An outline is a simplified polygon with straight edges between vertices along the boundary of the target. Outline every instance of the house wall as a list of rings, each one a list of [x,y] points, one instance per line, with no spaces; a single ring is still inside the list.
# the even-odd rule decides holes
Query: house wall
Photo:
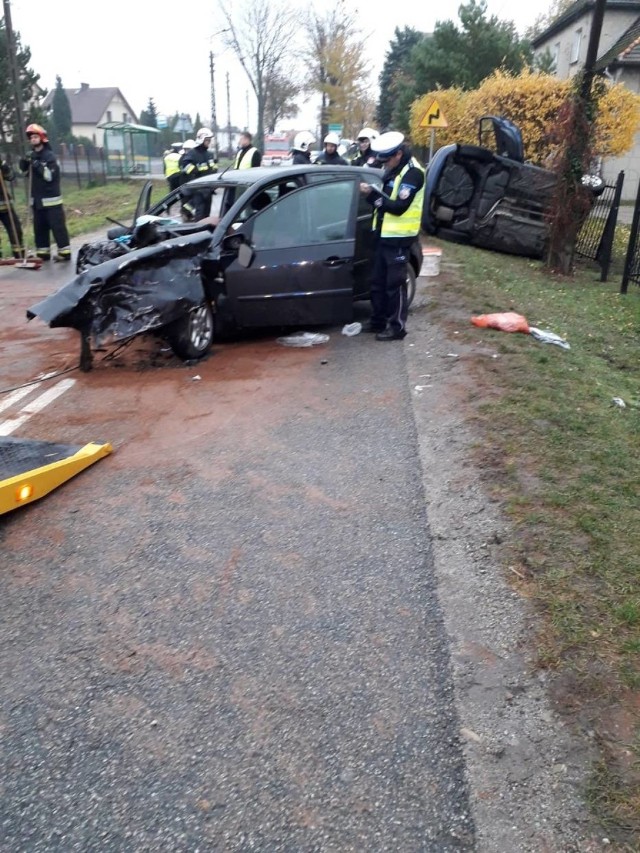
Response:
[[[97,123],[102,124],[108,121],[120,121],[130,123],[136,123],[136,116],[129,112],[127,106],[121,97],[115,96],[110,102]],[[92,124],[72,124],[72,133],[76,136],[83,136],[93,141],[94,145],[99,148],[104,147],[104,130]]]
[[[535,57],[544,54],[547,47],[556,60],[555,75],[561,79],[572,77],[584,67],[593,17],[591,10],[579,19],[573,22],[564,30],[548,38],[537,46],[534,52]],[[635,200],[640,179],[640,129],[631,150],[621,157],[607,158],[603,163],[602,174],[607,183],[614,183],[620,170],[625,170],[625,180],[622,197],[624,201]],[[598,55],[603,55],[638,18],[637,11],[607,10],[605,14],[598,51]],[[623,68],[615,79],[636,93],[640,93],[640,71],[632,68]],[[575,57],[576,33],[581,30],[580,46]]]

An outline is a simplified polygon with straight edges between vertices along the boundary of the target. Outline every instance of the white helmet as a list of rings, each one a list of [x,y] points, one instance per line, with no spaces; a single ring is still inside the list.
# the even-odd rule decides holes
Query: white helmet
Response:
[[[370,141],[377,138],[379,134],[374,128],[370,127],[363,127],[360,131],[356,137],[357,141],[361,141],[365,139],[369,139]]]
[[[172,142],[170,147],[175,151],[179,151],[184,147],[182,142],[176,141],[177,142]]]
[[[201,144],[204,140],[213,138],[213,132],[209,129],[204,127],[199,129],[196,135],[196,144]]]
[[[340,138],[337,133],[333,132],[329,132],[325,137],[323,141],[324,145],[328,143],[337,146],[340,144]]]
[[[183,146],[182,144],[183,149],[188,150],[193,148],[197,145],[194,139],[188,139],[184,141]]]
[[[314,143],[316,138],[308,131],[300,131],[294,138],[292,148],[295,150],[303,152],[307,152]]]

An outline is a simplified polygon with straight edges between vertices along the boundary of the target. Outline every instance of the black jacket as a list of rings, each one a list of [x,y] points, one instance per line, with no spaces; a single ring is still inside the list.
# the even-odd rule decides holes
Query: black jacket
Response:
[[[366,166],[374,168],[382,168],[382,164],[377,159],[375,154],[369,146],[366,152],[360,151],[356,157],[351,160],[351,165],[358,166]]]
[[[293,150],[292,159],[292,165],[309,165],[311,161],[311,156],[310,151],[304,152],[297,150]]]
[[[347,160],[340,155],[337,151],[332,154],[327,154],[329,153],[325,150],[320,153],[315,162],[318,165],[348,165]]]
[[[33,150],[19,161],[20,170],[25,174],[31,173],[31,196],[33,207],[40,209],[46,207],[50,207],[62,204],[60,185],[60,171],[58,163],[49,143],[47,141],[39,151]]]

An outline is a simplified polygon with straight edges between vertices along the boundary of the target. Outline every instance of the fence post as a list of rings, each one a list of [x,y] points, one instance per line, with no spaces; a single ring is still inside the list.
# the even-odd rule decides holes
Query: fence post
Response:
[[[634,263],[638,239],[638,229],[640,222],[640,183],[639,181],[632,222],[630,236],[625,259],[623,275],[620,292],[622,294],[626,294],[628,290],[628,283]]]
[[[78,160],[77,149],[77,144],[73,144],[73,153],[76,171],[76,175],[79,189],[82,189],[82,185],[81,180]]]
[[[615,236],[615,232],[624,178],[624,171],[620,171],[617,177],[614,196],[605,225],[598,250],[596,254],[596,258],[600,265],[601,271],[600,281],[606,283],[611,261],[613,243]]]

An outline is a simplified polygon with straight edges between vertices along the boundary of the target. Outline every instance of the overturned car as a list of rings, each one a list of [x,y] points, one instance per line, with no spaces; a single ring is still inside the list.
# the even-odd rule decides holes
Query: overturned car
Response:
[[[361,180],[380,185],[380,170],[352,167],[289,166],[223,172],[197,179],[174,190],[155,204],[151,204],[151,181],[144,185],[132,227],[118,223],[108,232],[106,240],[84,245],[79,252],[76,277],[55,293],[28,309],[28,318],[38,317],[53,327],[77,328],[82,338],[82,368],[90,368],[92,347],[125,341],[145,332],[158,332],[167,339],[176,354],[187,361],[207,354],[215,337],[225,339],[246,328],[340,324],[352,320],[354,301],[368,297],[373,247],[371,226],[372,210],[358,191]],[[407,292],[412,300],[422,252],[417,238],[407,265]],[[187,214],[195,200],[210,213],[199,221],[190,221]]]
[[[556,173],[524,161],[524,148],[520,130],[508,118],[484,115],[479,122],[479,146],[455,144],[444,146],[435,153],[427,171],[422,225],[425,232],[444,239],[533,258],[542,258],[546,250],[549,233],[548,212],[553,202],[557,180]],[[604,182],[598,176],[584,176],[583,183],[594,197],[604,190]]]

